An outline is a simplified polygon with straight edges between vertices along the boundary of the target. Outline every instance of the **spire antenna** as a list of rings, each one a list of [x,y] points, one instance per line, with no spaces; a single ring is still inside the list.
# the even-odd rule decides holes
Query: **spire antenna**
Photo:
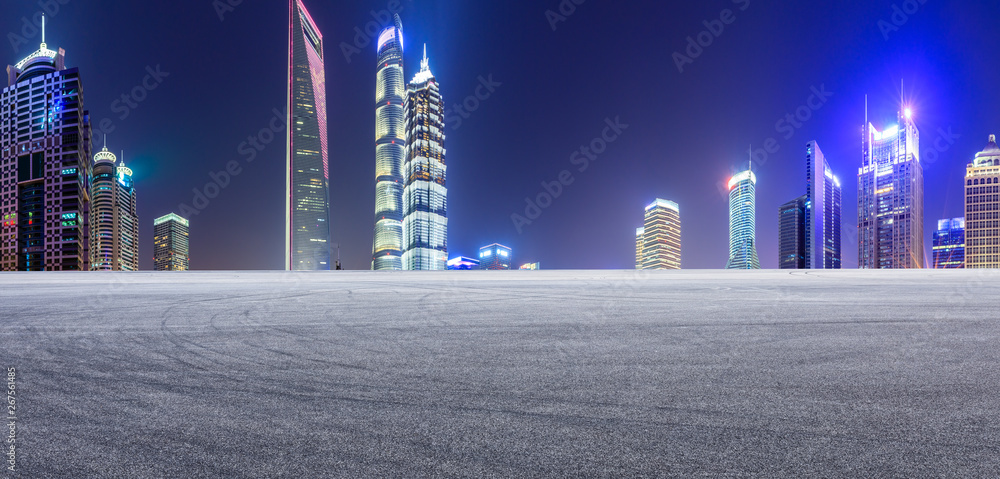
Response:
[[[423,58],[421,62],[421,71],[428,71],[429,69],[429,62],[427,57],[426,44],[426,42],[423,46]]]
[[[104,137],[104,148],[106,151],[107,147],[107,135],[105,132]]]
[[[41,29],[42,35],[41,46],[43,49],[46,47],[45,36],[45,17],[44,13],[42,14]]]

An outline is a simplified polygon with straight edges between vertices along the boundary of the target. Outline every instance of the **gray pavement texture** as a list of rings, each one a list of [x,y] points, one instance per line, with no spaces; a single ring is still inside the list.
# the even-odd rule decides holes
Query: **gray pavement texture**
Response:
[[[336,272],[314,273],[253,272],[0,274],[0,365],[18,370],[17,470],[13,477],[610,477],[716,476],[737,477],[999,477],[1000,461],[1000,271],[680,271],[546,271],[409,273]]]

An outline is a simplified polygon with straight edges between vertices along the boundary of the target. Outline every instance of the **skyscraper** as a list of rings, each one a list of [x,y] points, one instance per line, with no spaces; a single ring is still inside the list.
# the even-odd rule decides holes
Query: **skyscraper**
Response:
[[[403,270],[445,270],[447,260],[447,197],[444,134],[443,100],[436,80],[430,70],[425,48],[420,70],[408,86],[404,105],[406,142],[404,171],[406,175],[403,196],[404,215],[403,222]]]
[[[781,206],[779,210],[780,224],[779,247],[779,269],[840,269],[842,265],[841,228],[842,197],[840,182],[833,173],[826,159],[816,141],[810,141],[806,146],[806,194]]]
[[[403,233],[402,228],[403,211],[402,196],[404,185],[402,170],[406,148],[404,107],[403,36],[401,21],[395,14],[394,25],[382,30],[377,43],[376,93],[375,98],[376,122],[376,174],[373,255],[372,270],[402,270]]]
[[[733,176],[728,183],[730,203],[729,207],[730,229],[730,251],[726,269],[761,269],[756,249],[755,232],[755,193],[756,175],[749,169]]]
[[[643,249],[643,243],[644,227],[636,228],[636,263],[635,269],[642,269]]]
[[[91,215],[90,222],[91,254],[91,269],[97,271],[138,271],[138,221],[136,205],[136,194],[132,177],[133,171],[105,147],[94,156],[93,175],[91,186]]]
[[[805,225],[807,194],[779,206],[779,269],[803,269],[807,268],[806,256]]]
[[[863,163],[858,174],[858,196],[859,268],[879,269],[924,268],[923,227],[923,186],[922,167],[919,160],[919,132],[912,120],[912,112],[907,108],[897,115],[898,124],[880,131],[866,121],[863,142]]]
[[[810,141],[806,147],[806,195],[804,223],[805,268],[818,269],[840,269],[842,265],[841,232],[842,224],[841,214],[842,210],[842,194],[840,182],[834,174],[816,141]]]
[[[973,162],[967,165],[965,204],[965,224],[966,228],[965,247],[966,268],[975,269],[989,268],[993,269],[1000,268],[1000,148],[997,144],[995,135],[990,135],[986,148],[975,155]]]
[[[323,37],[301,0],[289,0],[289,48],[287,113],[286,186],[286,239],[285,270],[330,270],[329,175]]]
[[[657,199],[645,207],[644,226],[641,230],[641,239],[639,236],[640,230],[637,230],[637,257],[641,249],[641,258],[637,258],[637,269],[658,270],[681,268],[681,225],[678,206],[675,202],[661,199]]]
[[[507,270],[511,269],[512,252],[511,248],[496,243],[480,248],[479,259],[480,262],[479,269],[486,270]]]
[[[61,271],[90,269],[89,235],[91,155],[89,114],[84,109],[82,82],[78,68],[65,68],[65,50],[50,51],[44,41],[44,23],[40,48],[14,65],[7,67],[8,84],[0,93],[0,217],[3,227],[0,231],[0,271]]]
[[[189,221],[175,214],[171,213],[158,218],[154,222],[154,271],[185,271],[189,269]]]
[[[934,234],[933,241],[933,268],[938,269],[948,269],[965,268],[965,218],[960,218],[939,220],[937,229]]]

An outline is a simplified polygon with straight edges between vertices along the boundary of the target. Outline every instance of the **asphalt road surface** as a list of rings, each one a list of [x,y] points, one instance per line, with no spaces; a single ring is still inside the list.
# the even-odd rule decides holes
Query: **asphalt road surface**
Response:
[[[302,274],[273,272],[104,274],[96,273],[0,274],[0,366],[16,370],[16,471],[2,470],[11,477],[659,477],[663,476],[1000,477],[1000,271],[902,271],[898,272],[548,271],[406,273],[336,272]]]

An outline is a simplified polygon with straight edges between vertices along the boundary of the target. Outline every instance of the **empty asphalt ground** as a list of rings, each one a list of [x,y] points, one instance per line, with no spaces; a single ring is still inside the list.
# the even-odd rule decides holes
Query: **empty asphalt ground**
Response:
[[[302,274],[273,272],[104,274],[96,273],[0,274],[0,366],[17,368],[17,471],[13,477],[619,477],[653,476],[994,477],[1000,476],[1000,271],[922,271],[897,272],[549,271],[407,273],[335,272]]]

